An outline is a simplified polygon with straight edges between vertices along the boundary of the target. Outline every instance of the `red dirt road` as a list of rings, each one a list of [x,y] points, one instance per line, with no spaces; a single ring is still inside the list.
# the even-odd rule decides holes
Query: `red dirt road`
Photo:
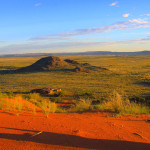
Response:
[[[17,115],[0,111],[0,150],[45,150],[51,149],[55,150],[59,149],[63,150],[84,149],[109,150],[150,150],[150,121],[149,123],[150,116],[146,115],[133,116],[116,118],[112,117],[108,117],[108,114],[104,113],[97,112],[91,113],[81,113],[83,114],[75,113],[58,113],[50,114],[47,119],[42,113],[38,113],[34,115],[29,113],[24,113]],[[35,136],[31,136],[41,131],[43,132]]]

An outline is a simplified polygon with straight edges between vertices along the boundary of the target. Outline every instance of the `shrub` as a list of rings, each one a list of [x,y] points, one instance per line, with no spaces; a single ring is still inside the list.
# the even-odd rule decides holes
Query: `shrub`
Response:
[[[55,103],[48,101],[44,99],[43,100],[40,105],[39,107],[41,108],[45,116],[48,117],[49,113],[53,113],[56,112],[57,109],[57,105]]]
[[[56,112],[59,113],[66,113],[68,111],[66,109],[61,107],[57,107],[57,108]]]
[[[7,98],[9,96],[5,93],[0,92],[0,98]]]
[[[64,96],[64,92],[61,91],[55,94],[59,97],[63,97]]]
[[[127,100],[123,100],[122,96],[115,91],[114,91],[112,96],[110,97],[108,101],[104,102],[104,104],[107,110],[109,110],[113,112],[116,112],[117,113],[121,111],[125,105],[129,103],[129,101]]]
[[[95,98],[92,93],[87,92],[83,94],[83,98],[88,99],[94,99]]]
[[[26,99],[37,106],[40,107],[41,103],[43,100],[43,99],[40,95],[39,93],[30,93],[30,94],[25,96]]]
[[[129,99],[132,101],[138,103],[146,103],[146,98],[140,96],[136,96]]]
[[[116,113],[121,115],[130,114],[148,114],[150,112],[150,108],[144,105],[135,103],[136,102],[131,102],[126,98],[124,98],[119,94],[115,91],[114,91],[112,96],[108,99],[110,100],[105,101],[101,104],[97,106],[94,107],[96,108],[103,111],[108,111]]]
[[[23,105],[21,100],[20,97],[16,97],[14,103],[14,109],[20,112],[22,111]]]
[[[5,100],[4,99],[0,97],[0,109],[1,111],[4,107]]]
[[[131,104],[125,107],[125,109],[120,113],[127,114],[146,114],[150,113],[150,111],[149,107],[142,104],[138,104],[133,102],[131,103],[129,103]]]
[[[57,103],[59,103],[63,100],[59,97],[51,97],[50,99],[51,101]]]
[[[84,111],[91,110],[91,101],[90,100],[80,99],[76,104],[74,110],[75,108],[75,111],[79,112]]]

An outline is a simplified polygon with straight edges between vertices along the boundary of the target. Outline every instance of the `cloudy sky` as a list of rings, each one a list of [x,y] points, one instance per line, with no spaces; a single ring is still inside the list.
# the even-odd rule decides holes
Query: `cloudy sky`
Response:
[[[0,54],[32,53],[57,52],[68,52],[91,51],[135,51],[150,50],[150,0],[81,0],[3,0],[0,4]]]

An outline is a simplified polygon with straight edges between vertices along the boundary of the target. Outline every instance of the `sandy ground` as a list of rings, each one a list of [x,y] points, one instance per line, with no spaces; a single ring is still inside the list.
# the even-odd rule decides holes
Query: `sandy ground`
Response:
[[[47,119],[43,114],[39,112],[34,115],[28,112],[17,115],[13,113],[9,113],[0,111],[0,150],[33,150],[60,149],[64,150],[81,149],[113,150],[150,150],[150,115],[140,115],[124,117],[117,118],[113,117],[107,117],[110,115],[107,113],[94,112],[92,113],[58,113],[50,114]],[[40,132],[42,130],[42,134],[34,135]]]

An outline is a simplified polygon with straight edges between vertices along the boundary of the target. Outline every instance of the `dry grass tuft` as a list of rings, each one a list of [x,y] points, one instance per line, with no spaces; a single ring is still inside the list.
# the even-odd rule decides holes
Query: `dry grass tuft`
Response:
[[[105,101],[101,104],[97,106],[96,106],[99,110],[103,111],[107,111],[116,113],[120,115],[139,114],[146,114],[150,113],[150,108],[147,106],[143,104],[138,104],[134,102],[130,102],[129,99],[125,98],[123,98],[120,94],[115,91],[114,91],[112,96],[108,99],[110,100]]]

